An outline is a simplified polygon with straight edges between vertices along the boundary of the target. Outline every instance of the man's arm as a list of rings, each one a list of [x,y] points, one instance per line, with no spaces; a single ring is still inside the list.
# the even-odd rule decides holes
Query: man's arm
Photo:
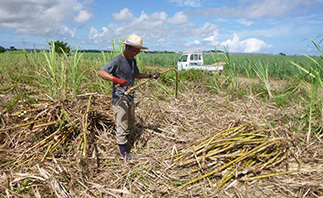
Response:
[[[112,81],[113,77],[111,74],[103,70],[99,70],[97,74],[97,75],[106,80]]]
[[[124,79],[120,79],[116,77],[115,77],[109,73],[103,70],[99,70],[98,72],[98,76],[100,76],[102,78],[106,80],[108,80],[120,85],[121,86],[126,86],[126,80]]]

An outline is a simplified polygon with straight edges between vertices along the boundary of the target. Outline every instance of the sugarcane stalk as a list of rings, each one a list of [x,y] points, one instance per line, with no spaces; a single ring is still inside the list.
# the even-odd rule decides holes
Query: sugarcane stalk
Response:
[[[252,132],[248,133],[242,133],[241,136],[258,136],[266,138],[268,138],[268,136],[264,134],[259,133],[255,133]],[[264,132],[262,131],[257,131],[260,132]]]
[[[206,169],[215,165],[217,162],[212,162],[214,163],[207,164],[205,165],[205,169]],[[197,169],[193,169],[190,173],[194,173],[197,172],[201,170],[201,168],[195,168]],[[187,173],[187,175],[188,175],[188,174]]]
[[[205,155],[203,154],[202,156],[198,157],[199,161],[203,161],[203,157],[207,158],[212,157],[220,158],[221,157],[229,157],[243,155],[241,154],[229,154],[225,155],[225,154],[220,156],[216,156],[216,154],[221,153],[232,148],[237,148],[240,144],[241,146],[247,143],[262,143],[268,141],[268,139],[256,139],[252,140],[246,139],[241,140],[241,138],[234,138],[230,139],[226,139],[221,142],[226,142],[222,144],[228,146],[224,147],[222,145],[218,148],[209,149],[209,152]],[[193,159],[191,159],[180,164],[180,166],[184,166],[189,164],[193,162],[194,164],[195,160]],[[202,153],[201,152],[197,152],[194,154],[198,155]],[[192,157],[194,156],[192,155],[191,155]],[[240,141],[235,141],[238,140]],[[176,161],[178,160],[173,160]],[[216,141],[215,143],[217,143]]]
[[[298,172],[297,170],[293,171],[285,171],[281,172],[273,173],[262,175],[252,177],[240,179],[243,181],[249,181],[259,179],[270,177],[275,176],[290,174]]]
[[[220,189],[223,185],[233,177],[235,172],[236,172],[237,168],[238,167],[234,168],[232,167],[234,166],[231,166],[224,177],[222,177],[220,181],[217,185],[214,190],[216,191]],[[232,169],[232,171],[228,171],[231,169]]]
[[[208,150],[208,152],[205,156],[206,158],[217,155],[217,154],[222,153],[232,148],[237,147],[237,146],[238,145],[233,142],[226,142],[224,143],[223,143],[219,146],[213,147],[213,148]],[[186,162],[190,161],[190,159],[194,156],[192,155],[189,156],[185,158],[189,158],[187,159],[189,160],[183,163],[182,161],[182,164],[186,164]],[[204,156],[205,155],[201,155],[200,158]],[[201,154],[201,152],[198,152],[198,154]]]
[[[278,150],[274,153],[278,154],[276,155],[272,158],[270,159],[260,167],[260,170],[264,169],[265,167],[275,161],[283,152],[282,151],[278,151]]]
[[[232,142],[231,144],[224,148],[215,149],[211,151],[210,152],[206,157],[209,157],[216,154],[216,153],[220,153],[233,147],[234,145]],[[180,163],[180,166],[185,166],[195,162],[194,159],[189,158],[187,161]],[[204,156],[200,157],[198,158],[200,159]]]
[[[64,117],[69,123],[74,122],[72,121],[70,116],[64,108],[63,106],[61,109],[62,114],[63,112]]]
[[[27,163],[36,157],[35,156],[34,154],[31,155],[27,158],[28,159],[19,164],[12,168],[15,169],[16,169],[20,167],[21,166],[23,165],[21,164],[26,164]],[[15,161],[17,162],[13,164],[15,164],[21,161],[21,160],[17,161]]]
[[[198,140],[194,141],[197,142],[201,142],[200,144],[194,145],[188,148],[188,151],[180,153],[170,156],[166,157],[166,159],[172,158],[175,157],[182,156],[188,153],[189,153],[190,150],[193,150],[197,152],[197,151],[202,149],[206,146],[205,145],[209,143],[210,139],[211,138],[203,137]],[[246,123],[246,124],[236,127],[230,127],[230,125],[221,129],[220,130],[220,131],[213,136],[212,135],[211,139],[215,139],[215,138],[223,136],[227,136],[232,132],[239,130],[242,128],[247,127],[252,125],[250,123]],[[180,157],[177,159],[174,160],[177,161],[183,158],[184,157]]]
[[[33,124],[40,122],[46,119],[44,118],[42,119],[36,120],[22,124],[15,126],[7,128],[1,129],[0,130],[1,131],[5,131],[19,128]]]
[[[242,138],[244,139],[240,138],[242,137],[236,137],[238,138],[225,139],[215,140],[216,141],[212,142],[212,145],[216,145],[220,143],[224,143],[228,142],[231,143],[233,142],[237,144],[244,143],[249,143],[253,144],[260,143],[270,140],[267,138],[250,139],[253,137]]]
[[[220,132],[220,133],[215,134],[211,139],[211,140],[215,140],[212,142],[212,144],[216,143],[214,141],[223,141],[223,139],[217,140],[215,139],[218,137],[224,136],[228,138],[227,139],[230,137],[233,137],[232,134],[233,133],[235,132],[238,133],[242,132],[240,130],[248,126],[247,123],[246,125],[242,125],[238,127],[230,128]],[[196,149],[197,150],[204,148],[206,144],[207,145],[210,144],[209,140],[206,140],[206,141],[197,146]]]
[[[27,110],[20,110],[16,112],[9,115],[9,116],[13,117],[18,116],[22,114],[26,114],[37,111],[37,109],[29,109]]]
[[[281,152],[279,151],[283,152],[279,147],[275,148],[278,149],[274,151],[276,152],[268,153],[263,153],[259,155],[259,157],[263,158],[267,157],[265,158],[269,158],[275,155],[279,152]]]
[[[27,149],[26,153],[27,153],[33,149],[39,146],[43,146],[42,145],[47,143],[49,139],[53,138],[54,136],[58,134],[61,130],[58,130],[56,131],[50,135],[45,138],[41,141],[37,143],[33,146],[28,149]]]
[[[266,169],[267,168],[270,168],[276,166],[276,165],[281,163],[283,160],[287,159],[286,155],[282,155],[281,158],[277,158],[279,159],[274,162],[274,163],[267,165]]]
[[[296,160],[298,164],[297,172],[298,171],[299,172],[301,168],[302,163],[301,162],[301,161],[295,154],[292,150],[289,150],[291,154]]]
[[[176,79],[175,92],[175,96],[177,99],[178,85],[178,73],[176,69],[175,68],[171,68],[160,72],[160,74],[162,74],[166,73],[170,71],[174,71],[176,75]],[[151,79],[148,79],[144,80],[140,83],[127,89],[124,94],[127,95],[132,91],[136,89],[149,81]]]
[[[80,149],[84,149],[82,148],[83,144],[83,138],[80,138],[77,145],[77,151],[82,150]],[[77,155],[77,153],[75,153],[74,156],[75,158]]]
[[[84,113],[82,121],[83,129],[83,144],[82,155],[85,156],[86,154],[87,140],[86,135],[88,124],[87,120],[88,118],[88,113],[90,110],[91,102],[92,94],[89,98],[87,106],[87,111]]]
[[[222,166],[209,173],[204,175],[200,177],[190,181],[186,183],[181,186],[177,187],[180,189],[188,185],[196,182],[199,181],[204,178],[210,176],[215,173],[224,169],[225,168],[226,168],[234,163],[244,159],[250,155],[254,153],[260,152],[261,151],[270,146],[274,144],[276,142],[266,142],[262,144],[247,152],[243,155]]]
[[[64,133],[66,134],[62,135],[62,137],[55,143],[51,149],[50,154],[52,154],[57,148],[61,143],[65,141],[69,134],[68,133]]]
[[[52,140],[48,147],[42,159],[41,160],[41,161],[45,161],[44,160],[48,154],[50,149],[51,149],[52,145],[53,145],[53,141]]]
[[[83,146],[83,150],[82,155],[85,156],[86,154],[86,147],[87,143],[86,132],[84,132],[83,135],[83,141],[84,145]]]
[[[33,126],[33,129],[45,127],[57,124],[58,122],[57,121],[53,121],[51,122],[42,124]]]

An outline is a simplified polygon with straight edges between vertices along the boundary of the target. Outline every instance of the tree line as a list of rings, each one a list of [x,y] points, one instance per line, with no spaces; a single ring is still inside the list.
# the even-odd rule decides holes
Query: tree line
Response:
[[[50,47],[50,49],[53,49],[54,47],[55,52],[59,53],[59,54],[63,53],[63,52],[67,54],[70,53],[71,49],[71,46],[66,42],[61,41],[57,40],[58,41],[54,41],[48,42],[48,43]],[[8,49],[6,49],[2,46],[0,46],[0,53],[3,53],[7,51],[17,51],[17,49],[13,46],[12,46]]]

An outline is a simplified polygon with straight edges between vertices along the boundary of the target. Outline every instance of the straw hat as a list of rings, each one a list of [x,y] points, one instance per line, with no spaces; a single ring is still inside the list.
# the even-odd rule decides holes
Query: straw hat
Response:
[[[126,41],[122,43],[139,49],[148,49],[147,47],[143,47],[142,44],[142,37],[140,37],[134,34],[130,35]]]

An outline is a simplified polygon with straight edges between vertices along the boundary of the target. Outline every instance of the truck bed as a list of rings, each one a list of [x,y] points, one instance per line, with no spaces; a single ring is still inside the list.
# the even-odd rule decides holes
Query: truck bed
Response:
[[[187,65],[189,66],[185,66],[180,69],[187,70],[191,70],[189,69],[198,70],[202,70],[213,71],[217,71],[222,72],[223,70],[223,65]]]

